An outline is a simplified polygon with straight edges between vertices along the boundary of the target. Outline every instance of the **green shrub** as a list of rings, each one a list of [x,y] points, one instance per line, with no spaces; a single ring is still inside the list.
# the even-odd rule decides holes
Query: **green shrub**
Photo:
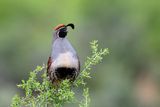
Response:
[[[103,56],[108,54],[109,53],[108,48],[103,49],[99,49],[98,46],[98,42],[99,41],[95,40],[90,43],[91,48],[91,52],[92,52],[91,56],[86,59],[83,69],[82,69],[80,74],[76,80],[72,83],[67,80],[62,81],[58,87],[53,85],[52,84],[48,79],[46,75],[46,67],[45,65],[41,66],[37,66],[37,68],[33,71],[30,72],[28,80],[22,80],[22,83],[16,86],[24,90],[25,95],[26,96],[22,97],[18,95],[15,95],[12,100],[11,107],[25,107],[23,106],[30,107],[50,107],[48,106],[55,107],[61,107],[66,103],[78,103],[79,105],[79,107],[89,107],[90,101],[89,93],[89,89],[86,84],[85,79],[89,79],[91,78],[90,76],[91,68],[97,64],[100,63],[103,58]],[[83,91],[83,97],[82,101],[78,101],[76,97],[75,98],[75,93],[72,89],[78,87],[82,87]],[[41,79],[43,80],[38,80],[37,78],[38,74],[41,74]]]

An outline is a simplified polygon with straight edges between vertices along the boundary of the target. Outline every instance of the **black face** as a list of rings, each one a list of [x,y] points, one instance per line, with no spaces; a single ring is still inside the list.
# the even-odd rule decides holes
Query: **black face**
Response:
[[[64,38],[67,34],[67,30],[65,26],[63,29],[62,27],[59,31],[59,36],[60,38]]]

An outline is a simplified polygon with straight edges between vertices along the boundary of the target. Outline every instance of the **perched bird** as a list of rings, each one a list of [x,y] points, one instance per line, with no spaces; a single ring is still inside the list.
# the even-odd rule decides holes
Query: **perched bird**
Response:
[[[73,30],[74,28],[74,24],[71,23],[67,25],[61,24],[60,24],[54,28],[55,32],[53,35],[54,39],[53,37],[52,45],[51,54],[48,60],[47,69],[47,74],[49,78],[49,79],[53,84],[57,84],[61,81],[65,79],[69,79],[70,81],[74,81],[75,79],[78,75],[80,71],[80,63],[79,58],[75,50],[71,44],[66,37],[68,32],[67,28],[70,26]]]

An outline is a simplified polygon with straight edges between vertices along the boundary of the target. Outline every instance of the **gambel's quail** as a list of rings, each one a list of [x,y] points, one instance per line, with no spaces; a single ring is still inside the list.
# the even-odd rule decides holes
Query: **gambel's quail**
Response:
[[[78,75],[80,71],[80,63],[79,58],[75,50],[71,44],[66,37],[68,32],[67,29],[70,26],[73,30],[74,28],[74,24],[71,23],[67,25],[61,24],[60,24],[54,28],[55,32],[53,35],[54,38],[53,39],[52,43],[51,54],[48,60],[47,69],[47,74],[49,78],[49,79],[53,84],[57,84],[63,80],[65,79],[69,79],[70,81],[74,81],[75,79]]]

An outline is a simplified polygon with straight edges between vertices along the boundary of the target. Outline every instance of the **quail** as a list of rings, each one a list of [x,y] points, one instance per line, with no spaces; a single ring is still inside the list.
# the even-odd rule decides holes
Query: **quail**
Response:
[[[65,24],[60,24],[54,28],[55,32],[54,31],[53,37],[51,51],[50,57],[49,57],[47,65],[47,75],[49,79],[53,84],[57,84],[61,82],[62,80],[69,79],[70,81],[74,81],[78,75],[80,71],[80,63],[79,58],[76,51],[67,38],[68,29],[66,28],[71,27],[72,29],[76,28],[74,26],[74,24],[70,23],[71,24],[63,25]]]

